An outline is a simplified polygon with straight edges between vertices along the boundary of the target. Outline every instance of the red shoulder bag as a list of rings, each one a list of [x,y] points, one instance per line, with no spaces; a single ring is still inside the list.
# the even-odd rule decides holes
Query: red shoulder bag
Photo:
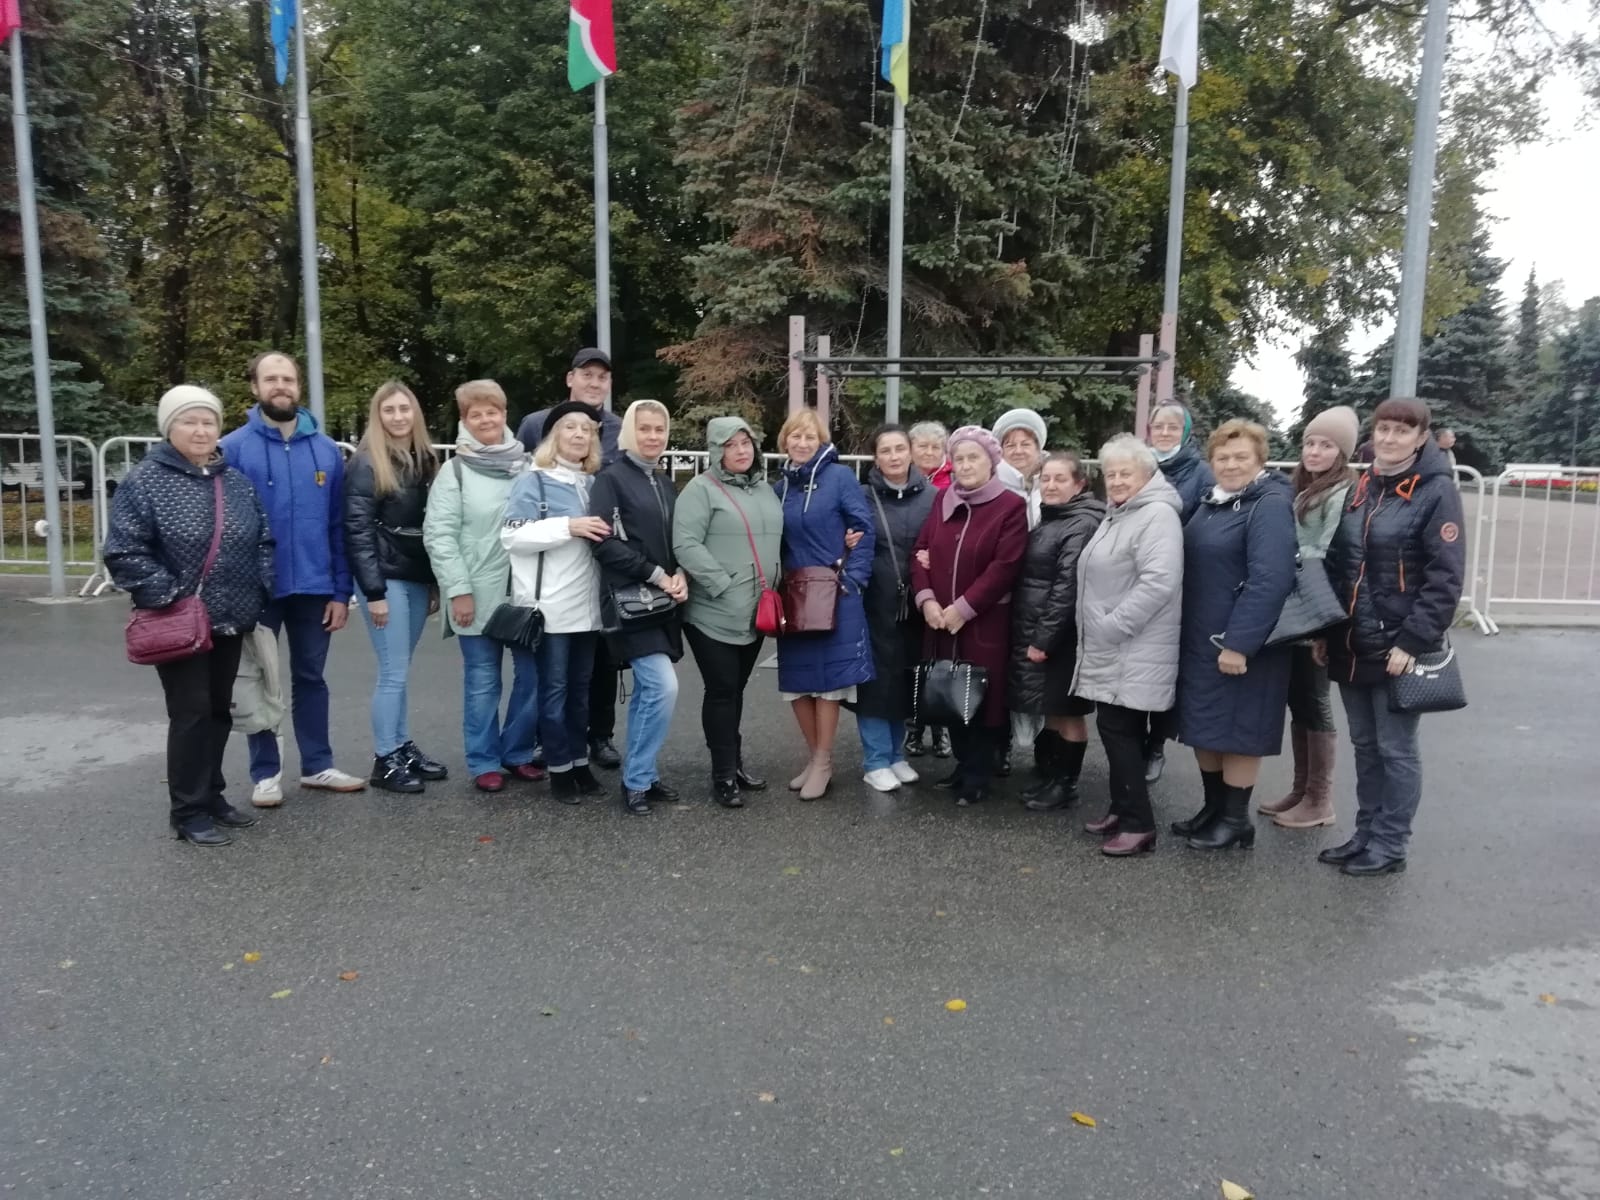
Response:
[[[747,517],[729,489],[712,474],[711,479],[725,494],[744,524],[752,553],[752,559],[760,587],[755,616],[755,629],[765,636],[781,636],[788,630],[782,596],[769,586],[764,574],[750,524]]]
[[[205,653],[213,648],[209,615],[200,597],[200,592],[218,554],[223,530],[224,504],[222,475],[220,471],[214,478],[215,515],[212,539],[195,592],[159,609],[134,609],[125,628],[125,644],[129,661],[139,665],[155,665]]]

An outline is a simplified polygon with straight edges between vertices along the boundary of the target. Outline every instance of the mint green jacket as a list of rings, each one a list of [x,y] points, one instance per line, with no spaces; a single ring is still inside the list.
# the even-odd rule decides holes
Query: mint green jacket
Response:
[[[1347,484],[1328,493],[1319,504],[1312,507],[1297,523],[1298,544],[1302,560],[1323,559],[1339,525],[1351,485]]]

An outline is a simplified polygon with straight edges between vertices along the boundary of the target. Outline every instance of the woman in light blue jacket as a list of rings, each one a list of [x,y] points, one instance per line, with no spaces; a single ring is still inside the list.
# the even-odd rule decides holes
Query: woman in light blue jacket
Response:
[[[464,665],[463,730],[468,770],[480,791],[501,792],[507,774],[531,782],[545,777],[534,764],[537,726],[537,671],[531,658],[515,660],[510,700],[502,723],[502,646],[483,635],[483,625],[495,608],[507,600],[509,560],[500,538],[505,505],[514,482],[527,468],[527,455],[506,424],[506,395],[493,380],[479,380],[464,384],[455,391],[461,420],[454,457],[434,480],[423,525],[423,539],[446,610],[447,630],[457,634]]]

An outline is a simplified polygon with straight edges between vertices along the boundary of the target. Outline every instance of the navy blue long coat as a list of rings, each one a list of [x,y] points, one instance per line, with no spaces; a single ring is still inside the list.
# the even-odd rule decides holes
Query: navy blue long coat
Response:
[[[871,578],[876,542],[876,521],[854,472],[837,461],[838,451],[827,443],[803,466],[787,463],[774,487],[782,503],[784,516],[781,560],[785,572],[808,566],[828,566],[844,558],[842,589],[837,602],[835,630],[827,634],[795,634],[778,639],[779,689],[788,694],[819,694],[852,687],[874,679],[875,669],[862,597]],[[862,530],[864,535],[853,551],[846,551],[843,538],[851,530]]]
[[[1265,756],[1280,754],[1290,674],[1291,647],[1264,648],[1294,583],[1297,541],[1290,482],[1277,472],[1267,472],[1230,499],[1216,501],[1208,493],[1186,525],[1182,622],[1177,706],[1180,740],[1193,748],[1236,755]],[[1248,658],[1248,672],[1240,677],[1221,674],[1216,662],[1221,649],[1233,649]]]

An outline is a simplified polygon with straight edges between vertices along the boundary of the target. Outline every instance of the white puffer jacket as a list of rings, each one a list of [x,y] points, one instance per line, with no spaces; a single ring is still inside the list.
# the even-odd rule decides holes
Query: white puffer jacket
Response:
[[[1148,712],[1166,711],[1174,704],[1179,661],[1184,550],[1180,495],[1160,472],[1122,506],[1112,508],[1079,557],[1077,600],[1079,650],[1071,693],[1081,698]]]

